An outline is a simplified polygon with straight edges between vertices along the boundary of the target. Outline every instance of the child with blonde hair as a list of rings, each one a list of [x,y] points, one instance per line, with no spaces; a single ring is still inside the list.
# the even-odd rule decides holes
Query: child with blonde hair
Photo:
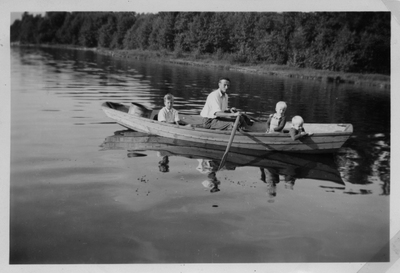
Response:
[[[285,127],[286,121],[285,113],[287,108],[287,104],[283,101],[279,101],[276,105],[276,113],[270,115],[269,119],[267,121],[267,129],[266,133],[277,133],[282,132],[283,128]]]
[[[300,116],[294,116],[292,119],[292,126],[289,131],[290,137],[291,135],[292,140],[297,140],[305,136],[310,136],[314,133],[307,133],[303,127],[304,121],[302,117]]]

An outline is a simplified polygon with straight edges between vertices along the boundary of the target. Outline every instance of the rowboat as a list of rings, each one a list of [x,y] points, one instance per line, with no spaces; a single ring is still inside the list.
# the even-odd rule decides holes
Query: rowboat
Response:
[[[266,122],[262,121],[254,121],[252,125],[248,125],[237,132],[232,144],[230,151],[236,151],[242,149],[257,151],[276,151],[300,153],[309,153],[313,154],[322,153],[331,153],[337,151],[346,141],[351,135],[354,127],[350,124],[318,123],[304,123],[305,130],[313,133],[313,135],[304,137],[299,140],[292,140],[288,133],[291,126],[290,122],[287,123],[282,133],[276,133],[266,134]],[[106,115],[124,127],[137,131],[174,139],[194,142],[208,145],[209,148],[218,147],[222,147],[226,148],[231,132],[229,131],[214,130],[202,128],[202,117],[199,115],[188,115],[180,114],[180,117],[184,124],[180,125],[158,122],[156,117],[159,110],[154,110],[146,108],[137,103],[127,104],[111,102],[103,102],[102,109]]]
[[[242,149],[237,152],[230,152],[225,165],[225,169],[232,170],[242,167],[253,167],[262,168],[281,175],[290,175],[299,178],[304,178],[328,181],[343,185],[345,185],[337,169],[332,155],[322,154],[318,155],[287,153],[283,152],[259,151],[255,153],[251,150]],[[146,151],[157,151],[162,156],[173,156],[214,161],[217,167],[224,152],[224,147],[220,147],[220,149],[208,148],[204,144],[193,142],[179,140],[128,130],[114,132],[114,135],[108,136],[101,145],[102,150],[128,150],[128,155],[131,154]]]

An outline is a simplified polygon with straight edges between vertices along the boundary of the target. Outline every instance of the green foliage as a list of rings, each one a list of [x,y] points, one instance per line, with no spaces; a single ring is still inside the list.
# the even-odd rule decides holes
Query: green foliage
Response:
[[[83,24],[80,29],[79,34],[79,45],[86,47],[96,47],[97,45],[97,35],[94,20],[90,17],[86,17],[83,23]]]
[[[114,49],[132,49],[160,51],[173,53],[175,59],[188,54],[197,60],[208,55],[220,60],[227,59],[230,63],[275,64],[301,68],[320,69],[334,71],[390,74],[390,12],[286,12],[282,13],[250,12],[162,12],[155,14],[139,14],[131,12],[49,12],[43,17],[24,13],[22,20],[16,20],[10,27],[12,42],[29,43],[56,43]]]
[[[217,60],[221,60],[224,59],[224,54],[222,49],[220,48],[218,48],[216,52],[216,56]]]
[[[56,42],[57,38],[56,35],[57,31],[63,24],[67,13],[65,12],[47,12],[44,18],[39,20],[38,25],[38,31],[37,42],[40,43],[49,43]]]
[[[169,50],[174,50],[174,38],[175,32],[174,28],[175,22],[175,17],[176,17],[175,13],[160,13],[161,23],[162,23],[160,29],[159,28],[158,43],[160,44],[161,48]]]
[[[56,39],[58,43],[65,44],[78,45],[79,37],[79,32],[84,20],[84,15],[81,13],[68,13],[65,18],[65,20],[63,24],[56,34]]]
[[[19,36],[18,39],[21,44],[37,43],[38,31],[38,27],[40,22],[41,16],[35,16],[31,15],[26,12],[23,15],[22,20],[20,26]],[[16,28],[12,28],[13,31]],[[10,35],[13,36],[15,35]]]
[[[175,34],[174,41],[174,49],[178,48],[185,52],[188,52],[192,50],[190,38],[190,27],[192,23],[193,19],[198,13],[182,12],[184,13],[178,13],[176,17],[175,18],[174,30]]]
[[[21,33],[20,34],[22,22],[21,20],[17,20],[11,25],[10,30],[10,40],[11,42],[15,42],[20,41]]]
[[[178,48],[176,48],[173,55],[175,59],[176,58],[182,58],[184,56],[183,53],[182,49]]]
[[[148,15],[144,14],[141,15],[139,14],[135,22],[132,26],[127,32],[124,39],[124,49],[139,49],[143,50],[148,49],[149,45],[150,35],[153,29],[152,24],[155,18],[155,15],[151,14]]]
[[[117,20],[116,25],[117,23],[117,29],[115,34],[114,32],[113,38],[110,45],[110,48],[121,49],[122,49],[124,45],[123,43],[126,32],[130,29],[135,22],[136,21],[136,17],[134,12],[121,12],[119,13],[114,13],[114,17],[115,16]]]
[[[105,48],[109,48],[113,39],[114,35],[116,35],[117,26],[116,17],[109,15],[107,23],[102,25],[98,32],[99,35],[98,40],[98,45],[101,47]]]
[[[197,60],[201,59],[202,55],[203,55],[200,50],[201,49],[196,49],[196,50],[192,52],[192,55],[193,59]]]

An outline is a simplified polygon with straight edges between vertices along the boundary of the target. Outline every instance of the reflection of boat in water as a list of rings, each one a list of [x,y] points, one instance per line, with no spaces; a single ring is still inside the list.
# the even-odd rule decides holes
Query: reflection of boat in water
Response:
[[[265,168],[281,175],[289,175],[298,178],[305,178],[329,181],[344,185],[339,173],[335,166],[332,155],[314,155],[248,150],[241,149],[240,152],[234,151],[229,152],[227,159],[226,164],[230,169],[238,167],[251,166],[261,168]],[[220,161],[224,153],[224,149],[211,145],[174,139],[127,130],[125,131],[118,131],[112,136],[107,137],[101,146],[103,150],[116,149],[123,149],[131,152],[150,151],[158,151],[164,156],[178,156],[196,159],[206,159],[214,161]]]
[[[297,140],[292,140],[287,133],[278,133],[266,134],[266,122],[254,122],[252,126],[246,126],[245,131],[241,130],[237,133],[232,144],[232,150],[237,149],[248,149],[258,151],[275,151],[301,153],[330,153],[338,150],[347,140],[351,135],[354,127],[350,124],[320,123],[305,123],[304,127],[314,135]],[[155,120],[155,116],[159,110],[154,110],[148,109],[136,103],[132,103],[130,106],[118,103],[106,102],[101,105],[107,116],[113,119],[122,126],[133,130],[166,137],[200,143],[212,143],[216,146],[221,146],[225,149],[231,134],[231,131],[212,130],[203,128],[201,115],[180,115],[182,121],[193,126],[184,126],[165,123]],[[290,128],[290,123],[289,121],[284,129],[284,132]]]

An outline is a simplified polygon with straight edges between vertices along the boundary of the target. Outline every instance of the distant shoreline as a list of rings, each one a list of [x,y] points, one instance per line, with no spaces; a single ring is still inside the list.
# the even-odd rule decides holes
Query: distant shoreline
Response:
[[[102,55],[106,55],[118,59],[132,59],[147,60],[191,66],[197,66],[210,67],[227,70],[238,71],[246,73],[261,74],[280,77],[285,77],[302,79],[333,83],[344,83],[364,86],[377,87],[381,89],[390,89],[390,76],[381,74],[370,74],[350,73],[321,70],[316,70],[312,69],[291,67],[283,65],[265,64],[231,64],[224,60],[219,60],[214,56],[194,56],[190,54],[161,51],[137,50],[124,50],[114,49],[114,50],[98,48],[89,48],[66,45],[23,45],[12,43],[11,46],[45,47],[56,48],[61,48],[92,51]]]

